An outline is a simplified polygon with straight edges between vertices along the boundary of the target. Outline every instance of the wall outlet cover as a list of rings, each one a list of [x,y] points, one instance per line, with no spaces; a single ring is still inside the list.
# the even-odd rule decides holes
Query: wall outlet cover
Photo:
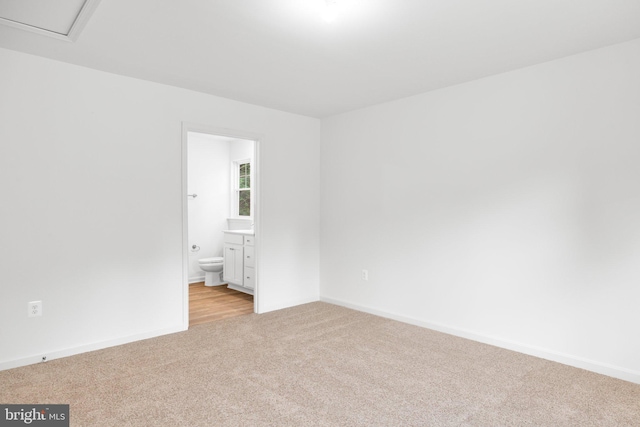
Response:
[[[42,316],[42,301],[30,301],[32,302],[28,302],[28,317],[33,317]]]

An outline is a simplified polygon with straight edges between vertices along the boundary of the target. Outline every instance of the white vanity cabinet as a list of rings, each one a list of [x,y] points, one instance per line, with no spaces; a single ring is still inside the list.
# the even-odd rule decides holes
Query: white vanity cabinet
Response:
[[[254,274],[255,268],[255,258],[253,242],[253,236],[245,236],[244,249],[243,281],[245,287],[253,290],[255,286],[255,278]]]
[[[229,288],[247,293],[252,294],[255,287],[255,263],[254,236],[243,231],[237,230],[224,231],[224,261],[223,278],[228,284]]]
[[[243,246],[241,245],[231,244],[225,243],[224,251],[223,276],[224,281],[236,283],[242,283],[243,273]]]

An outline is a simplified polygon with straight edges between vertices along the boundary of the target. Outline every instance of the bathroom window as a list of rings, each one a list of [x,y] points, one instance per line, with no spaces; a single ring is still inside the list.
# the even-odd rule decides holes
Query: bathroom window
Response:
[[[234,204],[234,216],[248,218],[252,216],[252,208],[251,178],[252,174],[251,169],[251,164],[250,160],[243,160],[234,162],[235,181],[234,190],[235,197]]]

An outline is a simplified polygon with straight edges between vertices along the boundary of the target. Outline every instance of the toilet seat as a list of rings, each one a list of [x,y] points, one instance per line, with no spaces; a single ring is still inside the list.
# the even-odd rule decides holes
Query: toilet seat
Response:
[[[209,258],[203,258],[198,260],[198,263],[201,264],[208,264],[223,263],[224,258],[222,257],[211,257]]]

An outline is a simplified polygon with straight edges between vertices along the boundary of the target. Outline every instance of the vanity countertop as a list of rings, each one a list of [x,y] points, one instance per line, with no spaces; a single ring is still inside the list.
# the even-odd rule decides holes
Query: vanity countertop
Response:
[[[224,233],[235,234],[245,235],[249,235],[253,236],[255,234],[254,230],[248,229],[241,229],[237,230],[223,230]]]

